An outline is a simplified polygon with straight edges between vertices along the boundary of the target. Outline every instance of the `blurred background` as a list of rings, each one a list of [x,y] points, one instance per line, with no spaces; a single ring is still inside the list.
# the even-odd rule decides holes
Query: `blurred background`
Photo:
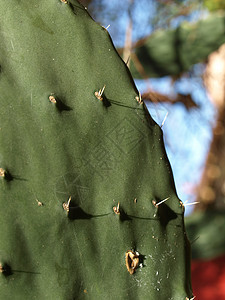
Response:
[[[225,299],[225,0],[110,0],[82,0],[81,2],[88,10],[94,20],[106,28],[111,36],[114,44],[121,57],[129,67],[144,101],[154,119],[163,129],[166,149],[173,171],[178,194],[185,206],[185,221],[188,235],[192,248],[192,282],[194,294],[200,300]]]

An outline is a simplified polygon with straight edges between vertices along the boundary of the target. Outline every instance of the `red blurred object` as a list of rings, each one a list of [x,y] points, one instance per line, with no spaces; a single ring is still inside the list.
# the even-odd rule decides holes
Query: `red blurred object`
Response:
[[[196,297],[195,300],[225,300],[225,255],[209,260],[193,260],[191,269],[192,273],[192,281],[193,293]]]

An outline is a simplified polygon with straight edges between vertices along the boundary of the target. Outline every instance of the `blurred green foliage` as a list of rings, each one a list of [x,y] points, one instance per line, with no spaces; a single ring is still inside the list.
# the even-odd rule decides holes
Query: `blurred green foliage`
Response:
[[[204,5],[206,6],[209,11],[224,10],[225,10],[225,1],[223,0],[204,0]]]
[[[224,14],[213,14],[208,17],[196,23],[183,22],[176,29],[162,30],[157,31],[144,41],[141,45],[136,47],[134,51],[135,55],[132,61],[138,61],[141,66],[143,67],[145,76],[152,77],[159,77],[169,75],[178,75],[189,70],[192,65],[204,61],[210,53],[218,49],[225,41],[225,18]],[[141,74],[137,70],[137,64],[131,63],[131,69],[132,75],[136,78],[143,78],[143,73]]]
[[[191,245],[192,249],[192,255],[193,259],[209,259],[214,258],[224,253],[225,245],[225,221],[224,212],[214,211],[205,211],[207,212],[201,211],[203,212],[197,212],[190,216],[185,218],[186,228]]]

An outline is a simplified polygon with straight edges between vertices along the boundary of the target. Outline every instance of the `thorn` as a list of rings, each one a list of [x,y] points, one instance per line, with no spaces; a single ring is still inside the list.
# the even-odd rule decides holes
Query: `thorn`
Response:
[[[32,97],[30,97],[31,101],[31,105],[32,107],[33,98],[32,91],[30,96]]]
[[[110,23],[107,27],[104,27],[107,31],[110,26]]]
[[[4,268],[0,263],[0,273],[3,273],[4,272]]]
[[[0,177],[5,177],[5,175],[6,171],[2,168],[0,168]]]
[[[190,202],[192,203],[190,203],[184,204],[186,203],[182,204],[186,207],[187,206],[199,204],[201,202]]]
[[[97,91],[94,93],[97,99],[100,99],[98,100],[103,101],[103,97],[102,97],[104,90],[106,86],[104,85],[102,89],[100,89],[97,93]]]
[[[119,215],[120,214],[119,207],[120,203],[118,201],[118,205],[113,207],[113,210],[115,214]]]
[[[39,201],[38,200],[37,198],[36,200],[38,204],[38,206],[43,206],[43,203]]]
[[[169,199],[171,198],[169,197],[166,198],[161,201],[157,203],[156,202],[154,199],[152,203],[157,207],[161,204],[168,200]]]
[[[102,91],[100,88],[99,93],[99,94],[101,97],[103,93],[105,88],[105,84],[102,89]]]
[[[68,213],[69,211],[69,207],[71,199],[71,196],[70,196],[67,203],[63,203],[63,204],[64,211],[65,209]]]
[[[168,112],[167,112],[160,127],[161,128],[162,128],[167,118],[168,114]]]
[[[49,101],[55,104],[57,102],[54,96],[52,95],[49,96]]]
[[[181,208],[182,206],[182,211],[184,212],[185,211],[185,207],[183,202],[181,200],[179,201],[180,203]]]
[[[130,55],[129,55],[126,62],[125,63],[127,66],[130,60]],[[138,100],[137,99],[137,101],[138,101]]]
[[[11,45],[14,52],[14,47],[13,42],[11,39]]]
[[[190,241],[190,244],[193,245],[200,237],[201,236],[197,236],[194,240]]]
[[[155,200],[154,199],[152,202],[155,207],[157,202]]]
[[[139,104],[143,104],[142,97],[140,91],[139,92],[139,96],[136,96],[135,98]]]

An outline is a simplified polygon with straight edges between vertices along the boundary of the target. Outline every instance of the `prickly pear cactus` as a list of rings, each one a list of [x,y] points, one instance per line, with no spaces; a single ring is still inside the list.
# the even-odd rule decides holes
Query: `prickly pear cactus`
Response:
[[[206,18],[195,23],[183,22],[176,29],[158,30],[146,39],[144,43],[136,47],[135,52],[135,56],[132,57],[131,62],[131,69],[132,75],[136,78],[143,78],[143,70],[141,75],[137,68],[138,64],[134,62],[138,61],[141,65],[144,71],[145,76],[154,77],[159,77],[171,75],[178,75],[189,70],[193,64],[204,62],[207,58],[209,54],[217,50],[222,45],[225,43],[224,27],[225,18],[225,14],[221,11],[215,14],[211,14]],[[210,1],[212,4],[212,0],[208,0]]]
[[[0,299],[163,299],[185,300],[192,296],[189,274],[189,248],[183,222],[183,206],[176,194],[170,166],[164,149],[161,130],[147,112],[126,66],[116,52],[106,29],[95,23],[84,8],[77,1],[43,0],[36,1],[0,0],[0,206]]]

